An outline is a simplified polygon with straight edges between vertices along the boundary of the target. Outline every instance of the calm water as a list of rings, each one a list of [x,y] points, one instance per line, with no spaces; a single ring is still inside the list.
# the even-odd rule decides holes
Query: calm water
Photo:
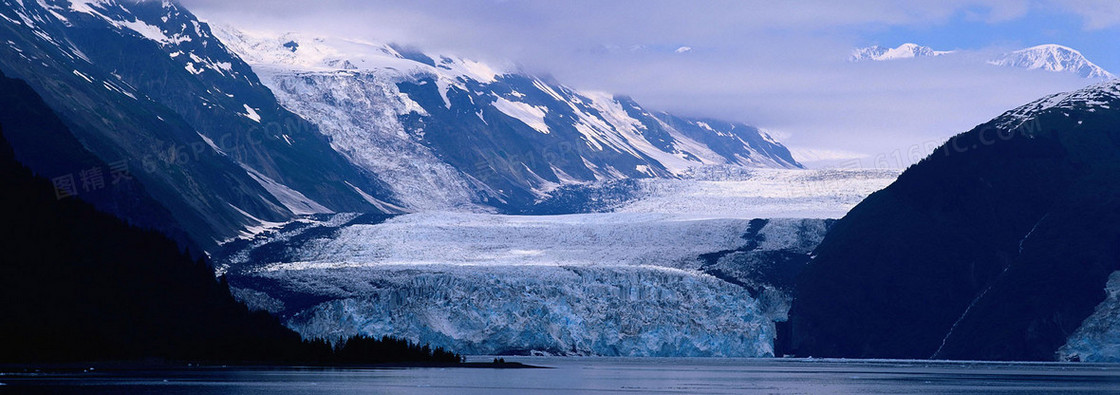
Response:
[[[867,361],[759,360],[731,359],[655,359],[512,357],[506,360],[551,367],[547,369],[451,369],[429,368],[390,369],[315,369],[293,368],[279,369],[207,368],[161,371],[89,372],[66,374],[0,374],[0,393],[110,393],[133,392],[164,393],[222,393],[271,394],[328,393],[420,394],[457,393],[477,394],[622,393],[686,394],[707,393],[1027,393],[1120,393],[1120,365],[1076,364],[1030,364]],[[479,357],[474,361],[490,360]]]

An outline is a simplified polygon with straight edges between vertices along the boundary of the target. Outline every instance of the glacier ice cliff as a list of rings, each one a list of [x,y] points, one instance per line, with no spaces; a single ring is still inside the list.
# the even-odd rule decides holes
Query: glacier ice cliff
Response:
[[[1072,334],[1065,345],[1058,350],[1058,357],[1062,360],[1075,360],[1089,362],[1120,362],[1120,271],[1111,273],[1106,288],[1107,298],[1097,306],[1093,314],[1083,322],[1081,326]]]
[[[387,334],[447,347],[461,353],[486,355],[537,352],[566,355],[772,357],[773,324],[760,314],[757,302],[743,289],[710,276],[673,269],[644,266],[504,266],[479,268],[439,265],[428,267],[393,265],[386,267],[300,270],[295,272],[281,270],[262,274],[263,279],[279,277],[286,283],[306,287],[313,292],[328,290],[339,297],[292,315],[287,324],[306,337],[337,338],[361,333],[375,335]]]
[[[248,245],[248,250],[230,254],[228,276],[238,298],[255,308],[273,312],[305,337],[334,339],[359,333],[374,336],[391,335],[471,354],[536,354],[617,356],[772,357],[776,320],[783,320],[789,305],[785,276],[801,267],[832,220],[781,219],[763,220],[694,218],[652,213],[619,213],[549,216],[515,216],[456,213],[420,213],[394,217],[381,222],[348,221],[342,214],[318,223],[294,225]]]

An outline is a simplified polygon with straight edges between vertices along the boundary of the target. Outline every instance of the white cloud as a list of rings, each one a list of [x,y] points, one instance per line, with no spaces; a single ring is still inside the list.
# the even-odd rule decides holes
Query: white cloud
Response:
[[[1069,1],[1051,0],[1051,5],[1057,9],[1059,9],[1076,14],[1083,18],[1085,23],[1084,28],[1088,30],[1098,30],[1111,27],[1120,26],[1120,1],[1110,0],[1085,0]]]

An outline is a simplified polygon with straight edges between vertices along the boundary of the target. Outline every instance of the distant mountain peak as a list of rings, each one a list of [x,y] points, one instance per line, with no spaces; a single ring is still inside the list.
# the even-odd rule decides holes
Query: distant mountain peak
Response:
[[[1114,79],[1115,76],[1102,68],[1092,63],[1077,50],[1065,46],[1054,44],[1044,44],[1004,54],[988,62],[994,65],[1027,69],[1032,70],[1042,70],[1056,72],[1067,72],[1077,74],[1084,78],[1101,79]]]
[[[1002,54],[986,62],[992,65],[1024,69],[1074,73],[1084,78],[1106,80],[1116,78],[1113,74],[1092,63],[1078,51],[1072,48],[1056,44],[1045,44]],[[954,51],[940,51],[913,43],[906,43],[894,48],[873,46],[855,49],[849,58],[849,62],[880,61],[888,61],[904,59],[935,57],[957,53]]]
[[[931,57],[945,55],[954,51],[938,51],[926,46],[922,46],[914,43],[905,43],[895,48],[876,46],[871,46],[854,50],[849,60],[853,62],[866,61],[882,61],[913,58],[920,57]]]

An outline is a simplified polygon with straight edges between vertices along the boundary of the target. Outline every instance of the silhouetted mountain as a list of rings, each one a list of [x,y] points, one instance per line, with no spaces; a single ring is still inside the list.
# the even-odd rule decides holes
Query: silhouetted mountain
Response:
[[[195,260],[158,231],[136,228],[75,198],[58,198],[56,184],[34,175],[17,161],[0,124],[0,205],[5,211],[0,229],[0,249],[3,253],[0,278],[0,363],[162,359],[180,361],[295,363],[371,363],[409,361],[458,362],[459,356],[393,339],[353,339],[334,349],[324,341],[306,342],[265,312],[252,312],[234,300],[225,281],[217,281],[207,262]],[[25,83],[0,77],[0,102],[20,109],[22,116],[2,118],[22,129],[38,125],[44,136],[25,135],[21,138],[51,138],[79,157],[90,158],[70,141],[62,122]],[[86,158],[84,164],[96,167],[105,164]]]
[[[192,245],[188,236],[182,232],[173,216],[156,201],[152,199],[133,173],[140,170],[129,166],[127,160],[110,164],[104,162],[84,148],[65,125],[25,82],[5,77],[0,71],[0,122],[5,128],[5,136],[14,150],[15,158],[21,163],[35,170],[36,175],[56,180],[62,188],[55,196],[79,197],[92,204],[100,210],[114,214],[141,228],[158,230],[184,245]]]
[[[1018,360],[1052,360],[1056,351],[1105,298],[1105,284],[1110,274],[1120,268],[1120,126],[1120,83],[1107,82],[1072,93],[1053,95],[1009,112],[956,137],[924,161],[907,170],[894,184],[866,199],[833,227],[799,279],[791,313],[793,353],[804,356],[866,358],[928,358]]]

